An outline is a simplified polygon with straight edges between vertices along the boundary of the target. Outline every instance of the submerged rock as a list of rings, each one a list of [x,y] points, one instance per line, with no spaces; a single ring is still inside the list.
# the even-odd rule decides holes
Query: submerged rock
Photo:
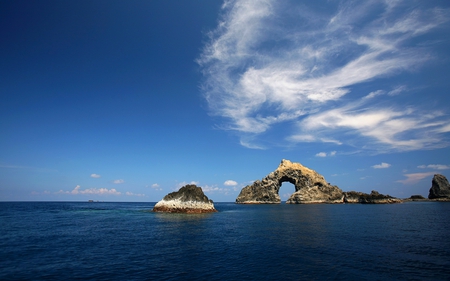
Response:
[[[291,161],[283,159],[278,168],[260,181],[258,180],[251,185],[244,187],[237,198],[235,203],[244,204],[276,204],[281,203],[279,192],[282,183],[286,181],[292,183],[295,187],[295,191],[285,203],[292,204],[317,203],[343,203],[343,191],[336,186],[328,184],[324,177],[315,171],[303,166],[299,163],[292,163]]]
[[[203,192],[201,188],[194,185],[187,185],[182,187],[179,191],[170,193],[166,196],[154,206],[153,211],[156,212],[181,213],[206,213],[217,212],[214,206],[213,201],[209,199]]]
[[[344,192],[344,202],[347,203],[353,203],[374,204],[381,204],[400,203],[403,201],[402,200],[391,196],[389,195],[385,195],[381,194],[378,192],[373,190],[370,194],[365,193],[361,192],[352,191],[348,192]]]
[[[450,185],[446,177],[440,174],[435,174],[432,180],[432,185],[429,191],[428,199],[450,199]]]

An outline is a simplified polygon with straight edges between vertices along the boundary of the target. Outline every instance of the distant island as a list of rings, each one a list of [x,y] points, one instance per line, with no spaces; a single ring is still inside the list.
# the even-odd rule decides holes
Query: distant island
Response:
[[[429,201],[446,202],[450,202],[450,185],[446,177],[440,174],[435,174],[432,180],[432,185],[429,191],[429,193],[428,198],[424,198],[423,196],[419,195],[413,195],[409,198],[408,198],[403,201]]]
[[[434,175],[428,198],[418,195],[413,195],[405,200],[382,194],[374,190],[369,194],[361,192],[353,191],[344,192],[338,187],[327,182],[323,176],[315,171],[300,164],[283,159],[277,169],[262,179],[244,187],[240,193],[236,200],[236,204],[278,204],[282,202],[278,193],[283,182],[291,182],[295,187],[295,192],[290,196],[286,202],[288,204],[314,204],[318,203],[339,204],[349,203],[372,204],[386,204],[416,201],[450,201],[450,185],[445,176],[438,174]],[[172,192],[167,195],[153,207],[153,212],[182,213],[195,214],[217,212],[212,201],[203,193],[202,188],[195,185],[186,185],[176,192]]]
[[[283,159],[277,169],[262,179],[254,182],[254,183],[243,188],[235,202],[239,204],[278,204],[282,202],[278,193],[283,182],[291,182],[295,187],[295,192],[290,196],[286,202],[288,204],[300,204],[323,203],[337,204],[348,203],[379,204],[402,203],[404,200],[387,195],[383,195],[376,191],[372,191],[370,194],[354,191],[344,192],[338,187],[327,182],[324,177],[315,171],[300,164]],[[430,191],[429,199],[424,198],[422,199],[416,196],[406,200],[410,201],[428,200],[441,201],[450,201],[450,186],[446,178],[442,175],[436,174],[433,179]]]

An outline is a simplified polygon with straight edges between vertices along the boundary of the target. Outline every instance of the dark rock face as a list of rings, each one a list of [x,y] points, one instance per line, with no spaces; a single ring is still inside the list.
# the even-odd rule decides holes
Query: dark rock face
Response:
[[[278,168],[260,181],[258,180],[251,185],[244,187],[237,198],[235,203],[244,204],[279,204],[281,200],[278,193],[283,182],[287,181],[295,185],[295,191],[287,201],[288,204],[321,203],[343,203],[343,192],[336,186],[331,185],[325,181],[324,177],[316,172],[298,163],[293,163],[288,160],[283,159]]]
[[[201,188],[194,185],[187,185],[183,187],[178,191],[170,193],[166,196],[154,206],[153,211],[156,212],[183,213],[203,213],[218,212],[214,207],[213,201],[209,199],[203,192]]]
[[[450,199],[450,185],[446,177],[440,174],[435,174],[432,180],[432,185],[429,191],[428,199]]]
[[[347,203],[353,203],[374,204],[382,204],[397,203],[401,203],[402,201],[403,200],[387,195],[383,195],[376,191],[372,191],[370,194],[359,192],[353,191],[349,191],[351,192],[344,192],[344,202]]]
[[[403,200],[406,201],[428,201],[430,200],[426,198],[421,195],[413,195],[408,198]]]
[[[425,200],[426,198],[421,195],[413,195],[408,199],[415,200]]]

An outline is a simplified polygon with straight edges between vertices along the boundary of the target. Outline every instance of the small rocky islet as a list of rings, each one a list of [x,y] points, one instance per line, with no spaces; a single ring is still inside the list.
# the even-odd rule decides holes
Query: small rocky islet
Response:
[[[283,182],[291,182],[295,187],[295,192],[290,196],[286,202],[288,204],[315,204],[319,203],[338,204],[350,203],[369,204],[382,204],[401,203],[407,201],[450,201],[450,185],[445,176],[438,174],[434,175],[429,193],[428,199],[420,195],[413,195],[407,199],[401,199],[393,197],[389,195],[385,195],[373,190],[370,194],[354,191],[344,192],[338,187],[327,182],[324,177],[315,171],[300,164],[283,159],[277,169],[262,179],[254,182],[250,185],[244,186],[236,200],[236,204],[278,204],[282,202],[278,193]],[[186,185],[176,192],[169,193],[153,207],[153,212],[186,213],[206,213],[217,212],[212,201],[203,192],[201,188],[195,185]]]
[[[203,192],[202,188],[192,184],[184,186],[177,191],[168,194],[160,201],[153,207],[153,212],[180,213],[196,214],[217,212],[214,206],[213,201],[208,198]]]
[[[450,199],[450,185],[446,177],[440,174],[435,174],[432,180],[432,185],[429,191],[429,194],[428,199],[432,199],[441,200]]]

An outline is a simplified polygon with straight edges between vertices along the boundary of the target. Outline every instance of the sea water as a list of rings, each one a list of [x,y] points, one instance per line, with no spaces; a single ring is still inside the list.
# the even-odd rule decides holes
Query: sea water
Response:
[[[0,202],[0,280],[262,280],[450,280],[450,203],[420,202],[386,205],[341,204],[337,205],[320,204],[308,205],[239,205],[232,203],[215,203],[218,213],[196,215],[151,213],[154,203],[9,202]]]

